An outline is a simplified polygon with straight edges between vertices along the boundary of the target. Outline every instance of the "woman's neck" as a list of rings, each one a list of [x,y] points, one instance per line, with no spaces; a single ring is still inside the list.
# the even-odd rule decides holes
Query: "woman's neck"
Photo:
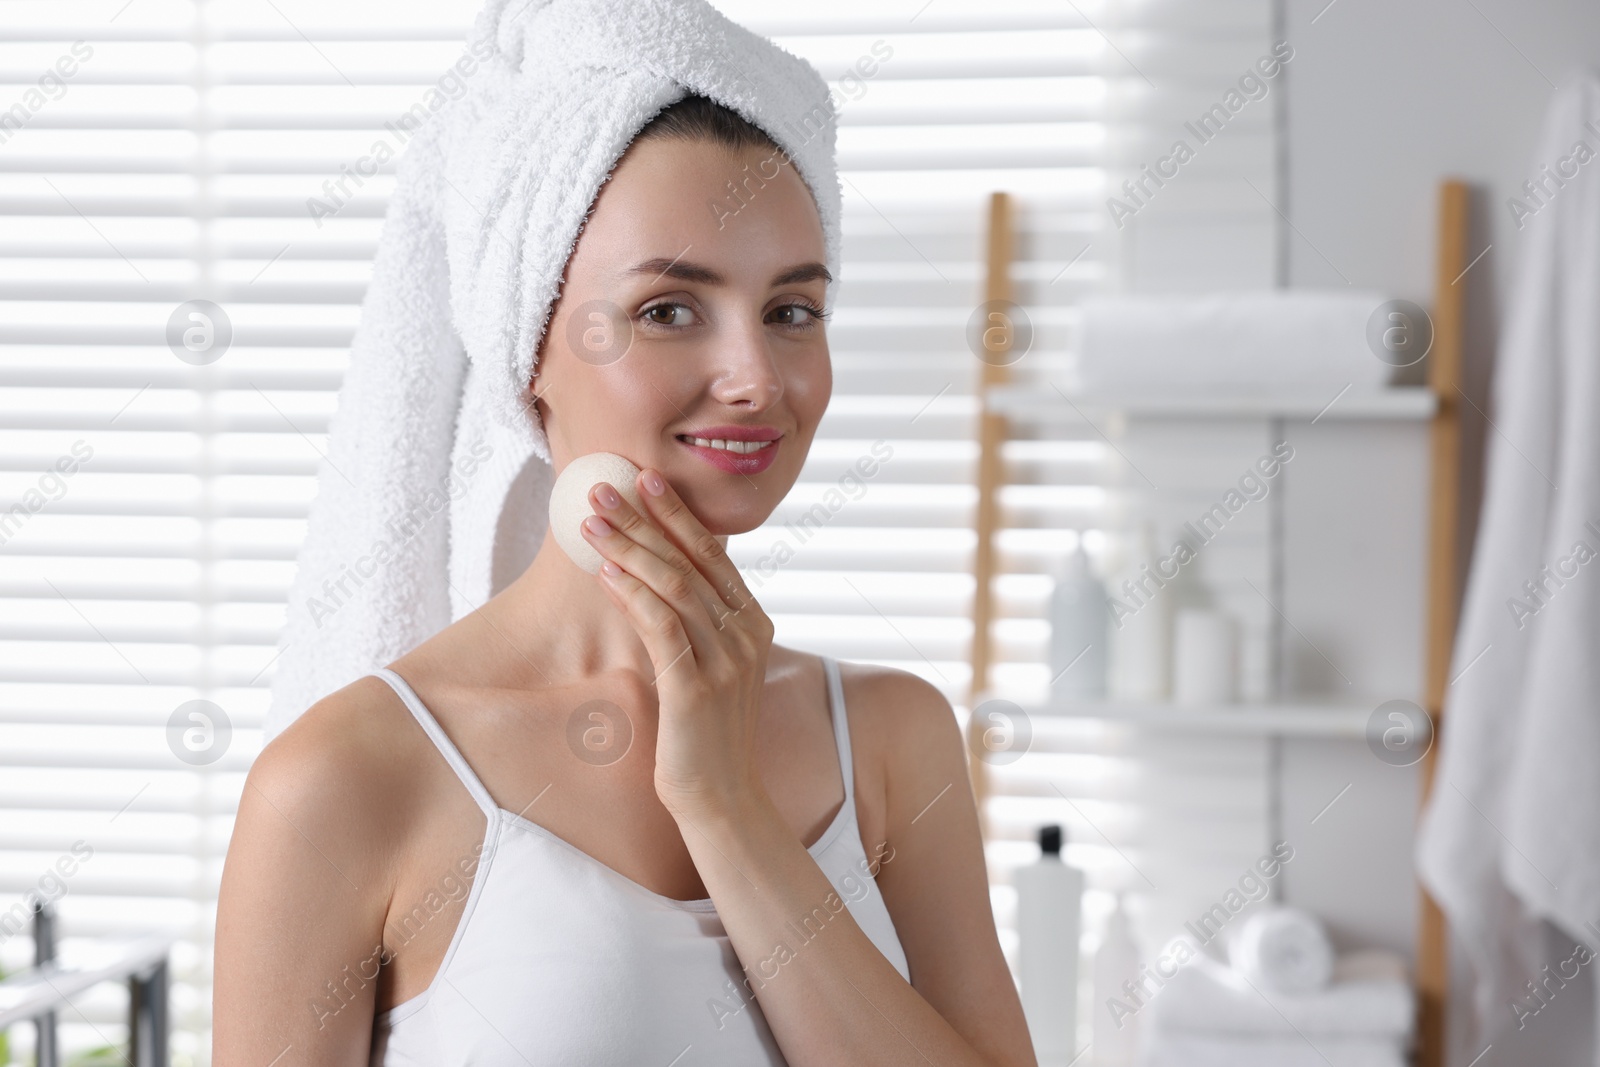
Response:
[[[485,641],[475,644],[461,670],[492,685],[536,689],[570,681],[614,673],[631,673],[648,683],[654,680],[655,669],[632,621],[602,584],[602,580],[574,564],[547,530],[539,551],[522,574],[478,610],[487,625]],[[717,539],[726,545],[726,535]]]

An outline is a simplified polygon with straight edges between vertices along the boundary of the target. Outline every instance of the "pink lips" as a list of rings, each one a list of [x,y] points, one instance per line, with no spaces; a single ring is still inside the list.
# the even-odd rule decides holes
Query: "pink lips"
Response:
[[[725,472],[749,475],[764,471],[772,464],[781,441],[775,440],[770,444],[753,453],[742,454],[710,447],[696,445],[689,441],[679,442],[701,458]]]

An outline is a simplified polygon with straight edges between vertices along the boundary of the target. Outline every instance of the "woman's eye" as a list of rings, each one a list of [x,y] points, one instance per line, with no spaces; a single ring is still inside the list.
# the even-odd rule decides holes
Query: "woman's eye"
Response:
[[[813,327],[822,321],[827,316],[817,309],[804,304],[795,303],[781,306],[773,311],[777,322],[782,325],[797,327],[803,329]]]
[[[655,305],[645,310],[644,314],[651,323],[662,326],[686,326],[691,324],[693,312],[685,303],[669,302]]]
[[[642,311],[642,316],[648,325],[666,329],[680,329],[697,324],[696,314],[690,306],[681,302],[669,301],[650,306]],[[827,311],[801,303],[793,303],[776,308],[770,313],[769,321],[795,330],[806,330],[814,328],[827,318]]]

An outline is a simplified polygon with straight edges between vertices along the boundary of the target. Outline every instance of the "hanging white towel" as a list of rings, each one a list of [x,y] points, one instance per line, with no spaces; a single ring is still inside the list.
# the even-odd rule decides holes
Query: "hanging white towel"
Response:
[[[1600,161],[1600,79],[1585,71],[1569,79],[1553,98],[1529,173],[1545,183],[1544,196],[1523,198],[1513,290],[1500,343],[1490,399],[1486,487],[1445,700],[1436,777],[1418,835],[1419,871],[1471,958],[1479,1045],[1511,1018],[1533,971],[1559,959],[1540,958],[1539,916],[1593,947],[1600,947],[1587,923],[1600,919],[1600,436]],[[1553,162],[1558,177],[1547,182],[1539,165]],[[1591,158],[1577,162],[1581,142]]]
[[[638,131],[661,109],[694,92],[732,109],[774,137],[814,197],[822,223],[827,267],[838,279],[842,192],[835,167],[836,109],[827,81],[809,63],[728,19],[705,0],[489,0],[477,17],[459,66],[468,90],[414,133],[402,155],[336,409],[290,596],[264,731],[268,741],[317,700],[396,658],[502,589],[530,563],[547,529],[552,456],[529,391],[535,357],[579,231],[602,185]]]

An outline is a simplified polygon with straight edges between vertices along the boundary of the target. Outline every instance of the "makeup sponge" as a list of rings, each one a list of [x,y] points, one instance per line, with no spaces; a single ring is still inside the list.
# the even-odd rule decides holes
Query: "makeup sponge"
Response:
[[[595,511],[588,500],[589,491],[598,483],[607,481],[640,515],[649,515],[635,487],[640,468],[622,456],[607,452],[595,452],[575,458],[564,468],[552,487],[548,507],[550,528],[558,544],[576,565],[591,574],[597,574],[604,559],[586,540],[580,523]]]

